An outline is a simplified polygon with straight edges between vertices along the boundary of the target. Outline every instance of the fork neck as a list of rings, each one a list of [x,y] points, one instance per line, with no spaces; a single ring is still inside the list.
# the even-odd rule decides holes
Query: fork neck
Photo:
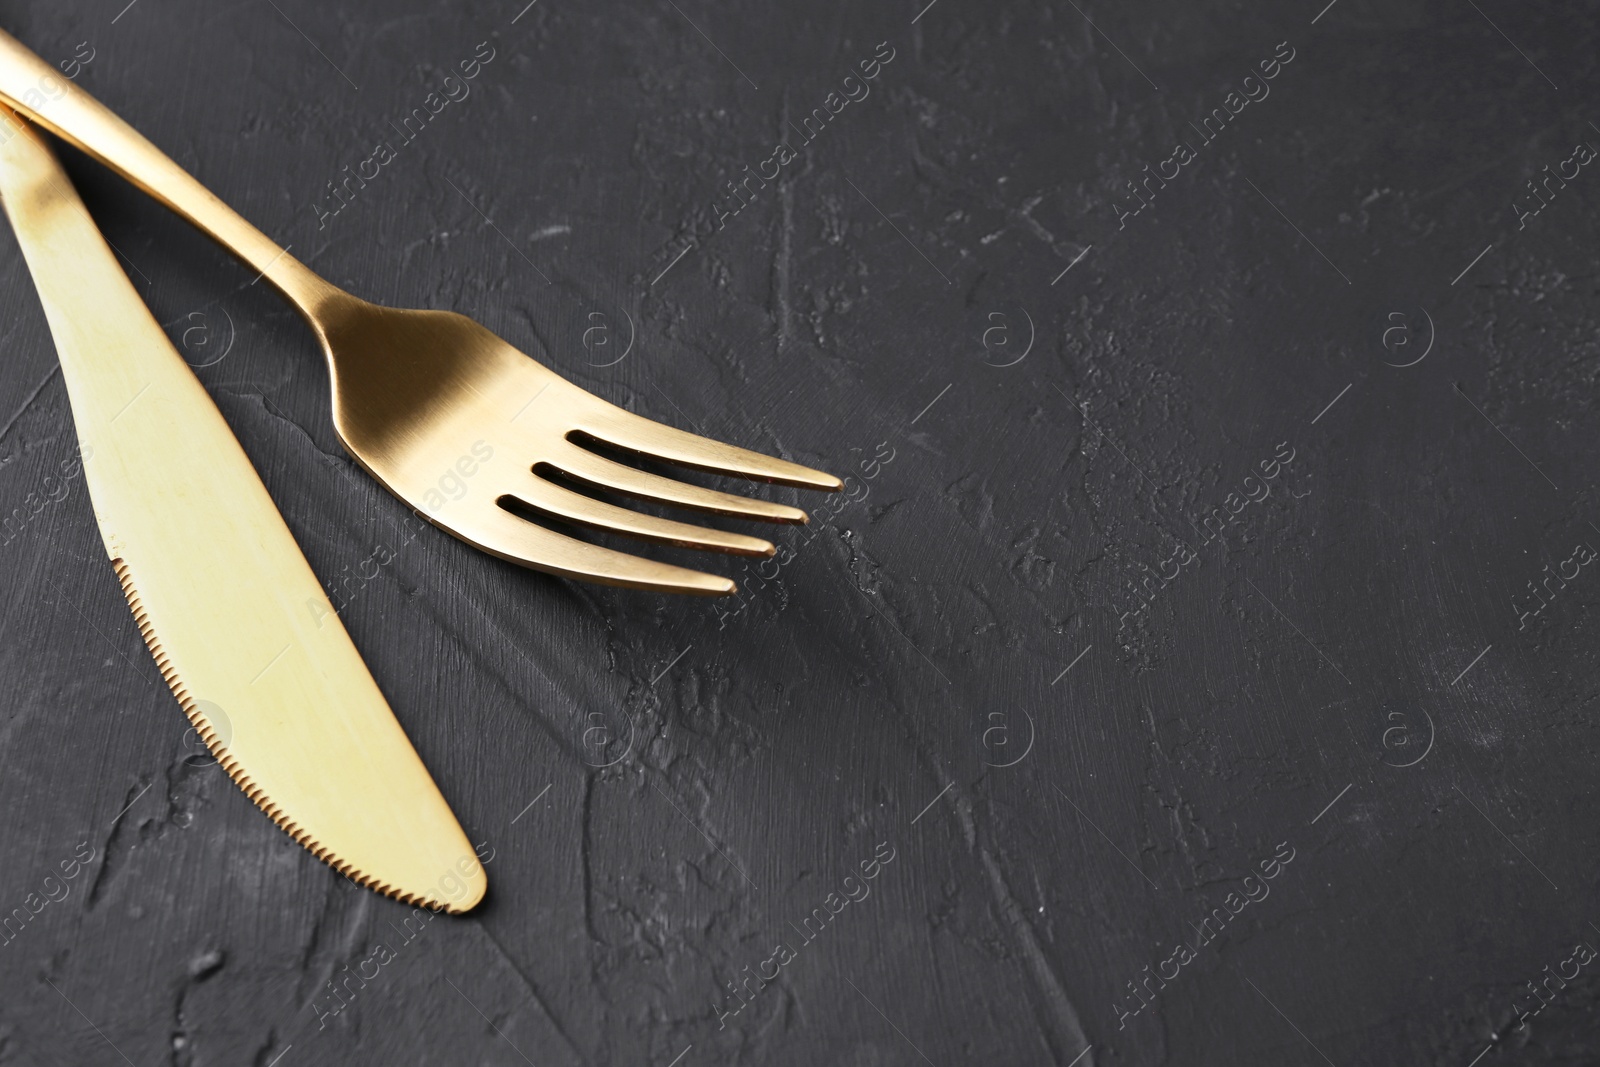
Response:
[[[317,333],[321,334],[329,303],[347,295],[293,256],[289,246],[280,246],[214,194],[173,164],[160,185],[143,181],[142,175],[130,169],[123,171],[149,193],[185,218],[258,273],[251,284],[264,279],[282,293],[296,308]]]
[[[259,238],[265,247],[258,249],[242,247],[238,237],[225,240],[218,235],[219,240],[260,271],[257,280],[264,278],[283,294],[297,309],[315,331],[322,334],[330,305],[335,301],[349,296],[292,256],[286,248],[280,248],[248,223],[244,223],[254,237]]]

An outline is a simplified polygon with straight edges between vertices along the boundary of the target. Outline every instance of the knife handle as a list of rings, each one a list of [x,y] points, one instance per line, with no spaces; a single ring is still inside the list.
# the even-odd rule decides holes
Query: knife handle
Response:
[[[296,304],[315,329],[315,310],[338,291],[272,241],[114,113],[6,32],[0,29],[0,97],[29,120],[59,136],[106,165],[202,230],[251,266]],[[0,113],[0,143],[16,135],[19,129],[14,116]]]

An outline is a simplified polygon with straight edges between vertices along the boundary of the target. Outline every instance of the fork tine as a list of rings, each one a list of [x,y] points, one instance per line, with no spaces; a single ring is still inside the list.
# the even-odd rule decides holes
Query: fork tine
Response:
[[[692,434],[631,413],[607,404],[608,409],[580,422],[579,431],[614,446],[639,452],[686,467],[802,488],[838,492],[843,486],[838,478],[820,471]]]
[[[804,524],[810,520],[803,510],[779,503],[711,490],[639,470],[575,446],[553,465],[570,476],[598,487],[642,499],[693,510],[748,519],[781,523]]]
[[[636,512],[594,499],[531,474],[528,485],[511,490],[511,495],[526,505],[559,520],[661,543],[748,556],[773,556],[776,547],[767,540],[736,533],[700,527]]]
[[[735,583],[727,578],[642,558],[591,544],[546,529],[499,508],[491,506],[489,514],[473,524],[473,537],[464,538],[483,550],[508,561],[565,578],[654,592],[712,596],[730,595],[738,590]]]

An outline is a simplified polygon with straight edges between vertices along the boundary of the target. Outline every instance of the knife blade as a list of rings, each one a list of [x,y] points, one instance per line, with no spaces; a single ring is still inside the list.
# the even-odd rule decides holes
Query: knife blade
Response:
[[[0,194],[37,288],[55,342],[81,448],[86,483],[104,545],[140,631],[179,704],[224,769],[254,803],[303,846],[349,878],[405,902],[463,913],[483,899],[487,879],[470,843],[372,678],[253,467],[207,393],[147,309],[42,137],[13,112],[0,106]]]

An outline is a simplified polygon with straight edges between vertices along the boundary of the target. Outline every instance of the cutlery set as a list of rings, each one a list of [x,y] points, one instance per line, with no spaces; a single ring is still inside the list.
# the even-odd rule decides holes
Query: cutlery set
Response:
[[[825,473],[668,427],[614,406],[563,379],[469,318],[452,312],[387,308],[347,294],[298,262],[77,85],[34,111],[27,90],[54,69],[0,30],[0,196],[36,285],[60,357],[96,520],[115,573],[158,668],[201,737],[245,794],[303,846],[354,881],[406,902],[460,913],[478,904],[487,889],[483,869],[454,815],[405,735],[244,452],[210,398],[135,291],[35,125],[86,151],[211,236],[284,294],[310,325],[328,361],[334,426],[347,451],[384,487],[437,526],[493,556],[558,576],[651,591],[717,596],[736,591],[729,579],[644,558],[558,533],[540,522],[749,557],[773,555],[770,541],[639,512],[604,499],[617,496],[695,512],[778,523],[806,523],[798,508],[710,489],[642,470],[622,457],[802,488],[837,492],[841,482]]]

